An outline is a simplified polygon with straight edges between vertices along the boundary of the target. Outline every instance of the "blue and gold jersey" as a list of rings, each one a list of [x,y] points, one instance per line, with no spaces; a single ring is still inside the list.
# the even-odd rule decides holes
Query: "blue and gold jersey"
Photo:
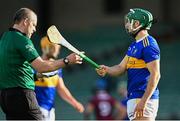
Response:
[[[146,64],[155,60],[160,59],[160,50],[158,45],[156,41],[152,36],[149,35],[144,38],[140,40],[138,40],[132,43],[129,47],[127,52],[128,60],[127,66],[128,84],[128,98],[132,99],[133,98],[141,98],[143,95],[146,89],[150,75],[150,73],[147,68],[147,66]],[[151,99],[155,99],[159,98],[159,90],[156,88],[151,97]]]
[[[35,83],[36,87],[35,85],[35,91],[37,99],[39,106],[44,108],[48,110],[51,110],[52,107],[54,107],[54,103],[56,91],[57,84],[59,83],[59,78],[61,77],[62,79],[62,69],[59,69],[59,70],[51,72],[46,73],[42,73],[43,77],[36,80]]]

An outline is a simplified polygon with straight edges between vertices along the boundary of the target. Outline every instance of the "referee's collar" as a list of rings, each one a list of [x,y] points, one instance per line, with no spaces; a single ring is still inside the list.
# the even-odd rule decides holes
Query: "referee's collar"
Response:
[[[26,34],[22,32],[17,29],[11,27],[10,29],[9,27],[9,31],[12,31],[19,32],[25,36],[26,36]]]

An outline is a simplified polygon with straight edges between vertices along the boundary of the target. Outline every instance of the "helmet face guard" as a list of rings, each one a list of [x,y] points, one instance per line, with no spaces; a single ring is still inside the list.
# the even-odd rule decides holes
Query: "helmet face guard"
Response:
[[[140,30],[144,29],[149,30],[152,25],[153,20],[153,16],[152,15],[149,11],[138,8],[134,8],[136,9],[130,9],[130,11],[125,17],[125,27],[128,33],[133,34],[135,34]],[[134,28],[134,27],[135,22],[139,21],[140,25],[138,27]]]
[[[135,22],[136,22],[138,21],[133,19],[131,20],[126,17],[125,18],[125,28],[128,33],[133,34],[137,32],[135,31],[138,31],[142,26],[143,25],[139,25],[139,26],[135,28],[134,26]]]

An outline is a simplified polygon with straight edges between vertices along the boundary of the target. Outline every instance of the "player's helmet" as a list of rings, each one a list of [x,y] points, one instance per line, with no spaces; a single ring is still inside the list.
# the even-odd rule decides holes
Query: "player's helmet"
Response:
[[[59,50],[60,46],[52,43],[50,42],[47,36],[46,36],[42,38],[40,42],[41,47],[43,54],[47,55],[51,57],[52,55],[55,59],[58,54],[59,54]]]
[[[153,20],[153,16],[152,15],[149,11],[143,9],[137,8],[133,8],[135,9],[130,9],[130,11],[125,17],[125,26],[126,28],[129,32],[133,32],[141,28],[144,29],[145,29],[149,30],[152,25]],[[136,28],[133,28],[133,25],[135,21],[139,21],[140,22],[140,26]],[[130,31],[129,30],[130,28]]]
[[[96,85],[95,86],[97,90],[106,90],[107,88],[107,81],[105,79],[101,78],[100,80],[99,78],[96,82]]]
[[[43,52],[48,53],[50,49],[50,48],[54,47],[53,46],[52,42],[51,44],[47,36],[46,36],[42,38],[40,42],[41,48]]]

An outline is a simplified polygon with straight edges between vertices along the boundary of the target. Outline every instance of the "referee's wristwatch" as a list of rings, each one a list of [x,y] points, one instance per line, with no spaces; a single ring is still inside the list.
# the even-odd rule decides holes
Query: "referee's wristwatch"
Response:
[[[68,58],[64,58],[63,61],[65,65],[68,65],[69,63],[69,59]]]

